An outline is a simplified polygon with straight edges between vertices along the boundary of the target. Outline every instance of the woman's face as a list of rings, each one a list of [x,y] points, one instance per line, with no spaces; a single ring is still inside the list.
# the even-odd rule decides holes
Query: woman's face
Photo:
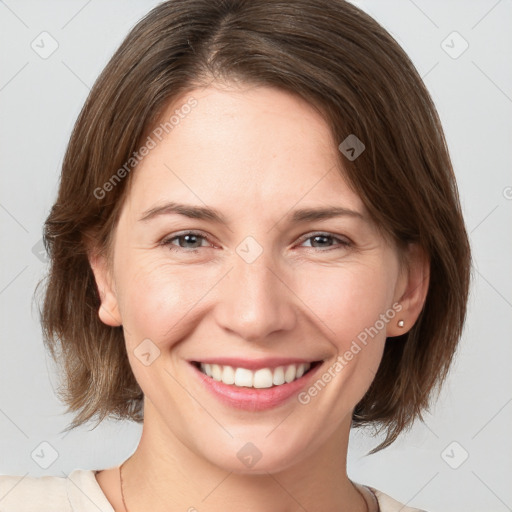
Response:
[[[187,94],[169,108],[165,121],[178,109],[179,120],[161,141],[153,134],[154,145],[138,166],[115,233],[111,274],[99,259],[93,266],[103,298],[99,316],[109,325],[123,325],[130,365],[145,395],[145,428],[164,443],[171,438],[196,455],[232,472],[278,471],[341,443],[339,432],[348,432],[352,411],[367,390],[377,371],[387,336],[397,335],[396,327],[405,281],[395,248],[387,244],[372,224],[359,196],[351,190],[340,174],[338,149],[324,120],[311,106],[289,94],[270,88],[215,88],[210,86]],[[300,362],[311,364],[311,370],[300,377]],[[192,96],[197,102],[193,108],[181,108]],[[210,378],[197,367],[209,363]],[[337,208],[337,215],[311,213]],[[295,362],[299,375],[289,368]]]

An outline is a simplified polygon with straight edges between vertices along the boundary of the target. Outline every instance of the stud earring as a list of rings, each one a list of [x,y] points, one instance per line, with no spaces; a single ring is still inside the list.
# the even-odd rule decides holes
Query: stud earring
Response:
[[[404,326],[404,320],[399,320],[397,324],[399,328],[403,328]]]

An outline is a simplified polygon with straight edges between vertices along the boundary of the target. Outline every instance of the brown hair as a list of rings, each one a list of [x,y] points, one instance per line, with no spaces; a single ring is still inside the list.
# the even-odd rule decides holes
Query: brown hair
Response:
[[[46,347],[64,371],[64,386],[58,392],[70,411],[77,412],[71,430],[97,415],[100,423],[106,416],[143,421],[143,394],[129,366],[121,327],[109,327],[98,320],[100,298],[86,252],[91,243],[109,253],[110,240],[132,176],[129,170],[104,193],[97,193],[132,156],[172,100],[215,79],[276,87],[301,97],[320,110],[338,142],[355,133],[367,149],[353,162],[339,153],[340,167],[378,226],[402,248],[409,242],[417,242],[430,257],[430,281],[425,306],[412,330],[386,344],[381,364],[371,387],[354,410],[353,426],[373,425],[386,432],[386,439],[373,452],[386,447],[428,407],[434,391],[445,379],[464,324],[470,275],[470,249],[461,212],[455,179],[440,121],[432,100],[414,66],[395,40],[371,17],[344,0],[173,0],[158,5],[133,28],[95,83],[78,118],[65,155],[57,199],[45,223],[44,239],[51,262],[41,315]]]

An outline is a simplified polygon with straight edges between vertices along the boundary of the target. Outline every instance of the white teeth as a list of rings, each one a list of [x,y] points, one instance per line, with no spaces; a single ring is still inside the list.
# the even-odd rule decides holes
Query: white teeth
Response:
[[[220,366],[216,364],[213,364],[211,367],[211,375],[213,379],[217,381],[221,381],[222,377],[222,370]]]
[[[253,383],[253,388],[270,388],[273,384],[273,375],[271,370],[267,368],[257,370],[258,371],[254,372]]]
[[[230,366],[224,366],[223,368],[222,377],[222,381],[226,384],[231,384],[231,385],[235,383],[235,370]]]
[[[280,385],[285,383],[284,367],[280,366],[275,369],[273,375],[273,384],[276,385]]]
[[[288,365],[285,371],[285,379],[286,383],[289,383],[296,379],[296,366],[294,365]]]
[[[253,372],[250,370],[242,368],[237,368],[235,372],[235,385],[241,387],[253,387]]]
[[[221,381],[226,384],[241,387],[252,387],[258,389],[281,385],[285,383],[289,383],[303,376],[311,367],[310,363],[295,364],[284,366],[280,366],[274,369],[264,368],[254,371],[243,368],[236,368],[215,364],[201,363],[200,368],[203,373],[217,381]]]

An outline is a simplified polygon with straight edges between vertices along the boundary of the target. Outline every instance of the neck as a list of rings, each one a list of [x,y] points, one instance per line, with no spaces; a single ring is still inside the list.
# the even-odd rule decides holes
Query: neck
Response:
[[[303,458],[298,462],[276,472],[240,473],[218,467],[189,449],[161,423],[153,416],[145,415],[143,431],[137,450],[122,466],[124,499],[128,512],[137,512],[148,509],[156,512],[174,510],[184,510],[195,512],[207,509],[212,512],[229,512],[242,509],[248,512],[271,510],[278,512],[294,512],[300,510],[335,510],[339,512],[365,512],[367,508],[364,499],[349,479],[346,472],[346,459],[350,421],[345,422],[344,427],[325,443],[320,450]]]

